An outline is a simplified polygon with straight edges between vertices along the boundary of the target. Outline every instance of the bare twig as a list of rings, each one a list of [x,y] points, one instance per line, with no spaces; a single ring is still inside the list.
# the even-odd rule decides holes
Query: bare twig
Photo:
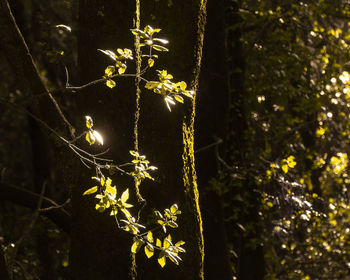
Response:
[[[31,221],[18,240],[15,242],[13,254],[10,260],[9,261],[10,273],[12,279],[13,267],[14,261],[15,261],[18,250],[25,237],[33,230],[34,226],[36,223],[37,219],[39,216],[39,211],[41,207],[42,204],[45,191],[47,182],[44,182],[42,188],[40,196],[38,202],[37,207],[31,219]]]

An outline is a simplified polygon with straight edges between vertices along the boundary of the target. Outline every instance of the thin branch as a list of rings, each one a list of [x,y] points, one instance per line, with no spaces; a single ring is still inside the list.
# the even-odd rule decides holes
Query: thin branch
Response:
[[[61,136],[45,122],[38,117],[27,110],[14,103],[8,102],[7,100],[1,99],[0,98],[0,103],[3,103],[8,105],[17,111],[22,112],[27,114],[34,119],[44,126],[47,129],[54,134],[60,139],[66,143],[69,144],[69,141],[68,141],[64,138]]]
[[[14,203],[27,208],[35,210],[38,204],[40,197],[38,194],[30,191],[4,182],[0,182],[0,200],[7,201]],[[49,211],[47,211],[40,213],[45,216],[51,220],[60,228],[65,232],[69,234],[70,230],[70,214],[64,209],[54,201],[47,197],[43,196],[41,206],[44,208],[56,207]]]
[[[138,75],[134,74],[116,74],[109,76],[107,80],[106,78],[101,78],[90,82],[81,86],[72,86],[66,87],[67,90],[71,90],[78,91],[99,83],[105,82],[109,79],[111,79],[117,77],[135,77]],[[140,76],[139,78],[144,81],[147,82],[149,81]],[[141,73],[140,74],[141,76]]]
[[[33,215],[32,216],[31,221],[27,227],[23,232],[19,239],[15,242],[13,254],[9,262],[10,272],[12,275],[13,265],[17,255],[18,250],[21,245],[23,241],[29,234],[33,229],[39,216],[39,210],[41,207],[46,187],[47,182],[44,182],[42,188],[41,193],[39,197],[36,209]]]
[[[48,92],[48,95],[51,100],[53,103],[57,111],[62,119],[68,127],[69,130],[72,138],[73,139],[75,138],[74,129],[73,127],[67,119],[60,108],[57,102],[50,92]]]
[[[198,153],[211,148],[219,145],[223,143],[223,140],[221,138],[217,138],[217,141],[201,148],[195,151],[194,152],[194,153]]]
[[[56,205],[45,208],[41,208],[40,207],[39,212],[44,212],[56,209],[62,208],[66,205],[70,203],[70,202],[71,201],[69,197],[64,203],[60,205]]]

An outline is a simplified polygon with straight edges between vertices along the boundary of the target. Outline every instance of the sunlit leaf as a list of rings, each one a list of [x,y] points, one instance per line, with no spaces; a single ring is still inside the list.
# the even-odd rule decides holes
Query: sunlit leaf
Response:
[[[123,203],[127,201],[129,197],[129,189],[127,189],[122,193],[121,200]]]
[[[108,80],[107,79],[106,84],[109,88],[113,88],[117,85],[116,84],[113,80]]]
[[[153,35],[154,31],[154,29],[149,25],[148,25],[144,28],[144,32],[148,34],[149,35]]]
[[[101,135],[98,131],[94,130],[93,129],[93,134],[97,142],[101,144],[102,146],[103,144],[103,139]]]
[[[283,172],[286,173],[288,172],[288,168],[289,169],[287,164],[283,164],[281,168],[282,168]]]
[[[151,258],[152,257],[154,253],[154,249],[152,245],[146,245],[144,248],[145,253],[148,258]]]
[[[180,85],[181,90],[185,91],[187,86],[186,82],[182,81],[181,81],[179,85]]]
[[[118,68],[118,72],[120,75],[125,73],[125,72],[127,68],[125,64],[122,65],[122,66]]]
[[[166,265],[166,256],[164,252],[162,251],[161,251],[158,257],[158,262],[162,268]]]
[[[105,178],[103,175],[100,180],[101,186],[104,186],[105,184]],[[107,181],[109,179],[108,177]]]
[[[176,246],[180,246],[186,243],[183,241],[179,241],[174,245]]]
[[[90,129],[91,129],[93,125],[93,121],[91,117],[89,116],[85,116],[86,122],[86,127]]]
[[[150,59],[149,57],[148,62],[149,67],[153,67],[154,65],[154,61],[151,57]]]
[[[63,28],[70,32],[71,32],[71,27],[70,27],[66,25],[60,24],[55,26],[58,28]]]
[[[146,38],[147,36],[147,38],[150,36],[143,31],[138,29],[131,29],[131,31],[133,34],[142,38]]]
[[[148,242],[153,243],[154,239],[153,241],[153,235],[151,231],[148,232],[146,237]]]
[[[177,204],[173,204],[170,208],[170,212],[173,214],[177,214],[176,213],[178,209],[178,208]]]
[[[172,262],[174,262],[177,266],[179,263],[175,255],[170,252],[169,252],[168,256]]]
[[[141,240],[137,239],[136,240],[132,245],[131,250],[132,253],[136,254],[140,249],[143,244],[143,242]]]
[[[110,216],[114,216],[117,215],[118,211],[118,209],[117,208],[113,208],[115,209],[111,210]]]
[[[184,99],[180,96],[178,95],[174,95],[174,97],[178,102],[183,103],[184,103]]]
[[[152,82],[147,82],[145,86],[145,88],[150,89],[152,89],[158,86],[160,83],[158,82],[150,81]]]
[[[105,70],[105,74],[108,76],[110,76],[114,74],[115,72],[115,66],[108,66]]]
[[[116,57],[117,57],[115,53],[109,50],[105,50],[99,49],[97,50],[105,54],[115,61],[117,60]]]
[[[115,198],[116,194],[116,188],[108,185],[106,185],[106,191],[111,194],[113,199]]]
[[[153,46],[152,44],[152,48],[158,51],[170,51],[168,49],[162,46],[154,44]]]
[[[164,239],[163,243],[163,247],[166,249],[170,247],[171,245],[171,238],[170,234]]]
[[[83,195],[87,195],[95,193],[98,189],[98,187],[96,186],[93,187],[87,190],[83,193]]]
[[[139,156],[139,153],[135,151],[131,150],[130,149],[129,153],[134,156],[137,157]]]
[[[90,145],[94,144],[96,139],[95,138],[91,131],[89,131],[86,133],[86,137],[85,137],[87,141]]]
[[[157,41],[163,44],[167,44],[170,42],[168,40],[157,38],[152,39],[155,41]]]

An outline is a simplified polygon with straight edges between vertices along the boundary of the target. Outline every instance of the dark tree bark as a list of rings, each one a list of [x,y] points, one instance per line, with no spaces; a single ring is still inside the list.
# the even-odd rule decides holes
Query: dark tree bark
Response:
[[[229,105],[229,99],[227,83],[227,60],[224,43],[225,39],[224,22],[225,9],[223,1],[216,2],[208,1],[208,18],[206,32],[200,84],[200,89],[197,101],[198,108],[197,113],[198,118],[196,122],[196,152],[198,176],[198,182],[201,192],[201,206],[203,214],[204,235],[205,245],[205,275],[206,279],[232,279],[232,274],[229,262],[227,238],[225,228],[223,205],[223,197],[220,191],[214,189],[213,182],[219,182],[219,164],[218,156],[222,154],[222,149],[226,134]]]
[[[238,253],[237,272],[239,280],[254,280],[263,279],[265,274],[265,266],[263,249],[257,240],[259,240],[262,232],[258,214],[259,208],[259,194],[255,191],[258,187],[255,182],[255,179],[251,172],[253,167],[247,164],[247,163],[256,161],[252,152],[251,142],[248,136],[248,128],[246,117],[249,113],[246,107],[245,100],[244,75],[245,60],[244,58],[241,40],[242,32],[239,26],[242,20],[238,12],[239,8],[239,4],[234,1],[226,1],[226,50],[228,58],[228,80],[230,100],[229,124],[227,133],[226,160],[231,166],[239,166],[243,177],[240,182],[237,181],[230,185],[230,190],[226,198],[230,205],[229,213],[228,217],[232,217],[232,209],[238,213],[238,218],[233,220],[234,222],[227,223],[228,233],[234,246],[234,250]],[[237,193],[245,200],[242,204],[232,199]],[[244,232],[238,227],[238,223],[249,229],[249,232]]]

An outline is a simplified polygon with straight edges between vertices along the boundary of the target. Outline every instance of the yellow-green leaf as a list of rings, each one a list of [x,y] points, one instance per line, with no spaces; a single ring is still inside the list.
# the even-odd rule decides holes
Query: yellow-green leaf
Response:
[[[289,168],[287,164],[283,164],[282,167],[281,167],[284,173],[287,173]]]
[[[148,25],[144,28],[144,32],[150,35],[153,35],[154,31],[153,28],[149,25]]]
[[[163,242],[163,247],[166,249],[170,247],[171,245],[171,237],[169,233],[168,237],[165,238]]]
[[[129,153],[134,156],[137,157],[139,156],[139,153],[135,151],[131,150],[130,149]]]
[[[150,36],[143,31],[138,29],[131,29],[131,31],[134,35],[139,36],[142,38],[148,37]]]
[[[163,251],[161,252],[160,253],[158,257],[158,262],[162,268],[166,265],[166,256],[164,252]]]
[[[94,144],[96,139],[95,138],[93,134],[92,135],[91,131],[89,131],[86,133],[86,137],[85,137],[87,141],[90,145]]]
[[[143,244],[143,242],[142,241],[137,239],[133,244],[131,248],[131,252],[135,254],[137,253]]]
[[[183,103],[184,103],[184,99],[179,95],[174,95],[174,97],[178,102]]]
[[[122,193],[121,200],[123,203],[127,201],[129,197],[129,190],[127,189]]]
[[[114,74],[115,72],[115,66],[108,66],[105,70],[105,74],[108,76],[110,76]]]
[[[176,213],[178,209],[178,208],[177,204],[173,204],[170,208],[170,212],[173,214],[177,214]]]
[[[83,193],[83,195],[87,195],[95,193],[98,189],[98,187],[96,186],[93,187],[87,190]]]
[[[113,80],[108,80],[107,79],[106,84],[109,88],[113,88],[117,85],[116,84]]]
[[[147,238],[146,236],[148,242],[153,243],[154,239],[153,241],[153,235],[151,231],[150,230],[147,234]]]
[[[106,183],[105,181],[106,186],[111,186],[112,181],[108,176],[106,181]]]
[[[114,216],[117,215],[118,211],[117,207],[116,209],[115,207],[112,211],[111,209],[110,216]]]
[[[152,82],[147,82],[145,86],[145,88],[150,89],[156,88],[160,83],[159,82],[151,81]]]
[[[124,74],[126,70],[126,68],[127,68],[125,64],[122,65],[122,66],[118,68],[118,73],[120,74]]]
[[[144,249],[145,253],[148,258],[151,258],[153,256],[154,252],[154,250],[151,246],[147,245],[144,247]]]
[[[114,199],[116,195],[116,188],[109,185],[106,185],[106,191],[112,195],[113,197]]]
[[[175,245],[177,248],[177,246],[181,246],[181,245],[185,244],[185,242],[181,240],[182,241],[178,241]]]
[[[101,186],[104,186],[105,184],[105,178],[103,175],[100,180]],[[108,179],[107,180],[108,182]]]
[[[154,61],[151,57],[150,59],[149,57],[148,62],[149,67],[153,67],[154,63]]]
[[[180,85],[181,90],[185,91],[187,86],[186,82],[182,81],[181,80]]]
[[[89,116],[85,116],[86,122],[86,127],[90,129],[91,129],[93,125],[93,121],[91,117]]]
[[[168,49],[162,46],[154,44],[153,46],[152,44],[152,48],[158,51],[170,51]]]

